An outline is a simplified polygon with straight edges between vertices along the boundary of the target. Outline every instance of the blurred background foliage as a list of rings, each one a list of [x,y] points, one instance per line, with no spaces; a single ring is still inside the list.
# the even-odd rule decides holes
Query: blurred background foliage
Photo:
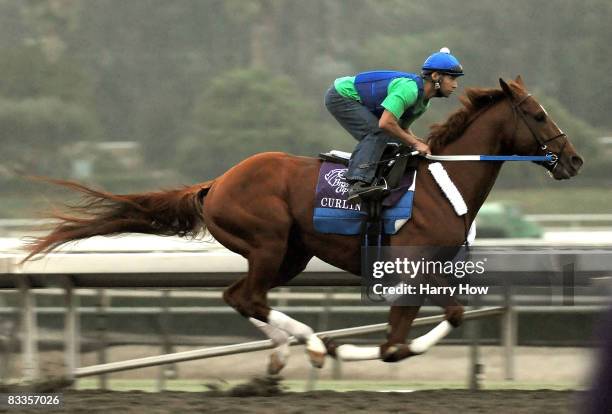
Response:
[[[597,138],[612,134],[610,79],[612,56],[606,52],[612,41],[612,3],[606,0],[554,0],[544,3],[521,0],[510,2],[471,0],[451,4],[441,0],[418,1],[386,0],[186,0],[170,2],[163,0],[0,0],[0,197],[35,192],[17,174],[41,174],[77,179],[118,191],[166,187],[214,178],[245,157],[260,151],[285,151],[310,157],[331,147],[351,151],[355,141],[325,112],[322,95],[336,77],[379,68],[417,71],[426,56],[446,45],[460,58],[468,75],[461,79],[461,86],[498,86],[498,77],[513,78],[519,74],[588,160],[583,172],[569,187],[609,187],[612,168],[607,161],[611,151]],[[567,185],[550,181],[537,166],[505,165],[498,187],[502,189]],[[436,101],[414,129],[425,137],[429,124],[441,121],[460,104],[456,98]]]

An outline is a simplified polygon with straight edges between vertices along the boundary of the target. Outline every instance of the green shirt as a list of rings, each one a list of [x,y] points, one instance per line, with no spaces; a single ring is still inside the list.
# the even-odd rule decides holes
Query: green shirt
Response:
[[[414,80],[407,78],[396,78],[389,83],[386,97],[380,105],[393,114],[399,121],[402,128],[406,129],[429,108],[430,102],[422,97],[418,100],[418,86]],[[355,100],[360,101],[360,98],[354,84],[355,76],[340,77],[334,81],[334,87],[339,94],[344,97]],[[402,119],[402,116],[408,108],[413,108],[413,116]]]

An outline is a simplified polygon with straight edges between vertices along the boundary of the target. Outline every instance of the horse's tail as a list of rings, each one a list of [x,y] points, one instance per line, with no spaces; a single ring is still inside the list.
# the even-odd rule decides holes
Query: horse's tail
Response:
[[[46,236],[34,238],[25,248],[29,253],[24,262],[39,254],[46,254],[67,242],[99,235],[110,235],[130,232],[170,236],[193,237],[207,230],[202,213],[202,200],[213,184],[214,180],[187,187],[165,191],[123,195],[114,194],[90,188],[76,182],[43,178],[38,179],[81,192],[83,196],[80,205],[66,206],[67,213],[52,213],[51,217],[59,221]]]

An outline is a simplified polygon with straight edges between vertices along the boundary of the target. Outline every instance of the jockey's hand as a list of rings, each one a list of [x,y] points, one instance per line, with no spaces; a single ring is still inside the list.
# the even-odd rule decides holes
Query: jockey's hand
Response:
[[[419,141],[418,143],[414,144],[414,150],[419,151],[420,154],[423,155],[431,155],[431,151],[429,146],[426,143],[422,142]]]

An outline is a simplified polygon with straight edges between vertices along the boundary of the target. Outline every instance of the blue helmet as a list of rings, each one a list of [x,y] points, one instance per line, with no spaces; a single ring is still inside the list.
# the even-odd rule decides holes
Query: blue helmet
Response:
[[[462,66],[458,60],[458,59],[453,56],[448,48],[444,47],[437,52],[429,56],[425,61],[422,67],[423,74],[428,74],[434,71],[454,76],[463,76],[464,74]]]

